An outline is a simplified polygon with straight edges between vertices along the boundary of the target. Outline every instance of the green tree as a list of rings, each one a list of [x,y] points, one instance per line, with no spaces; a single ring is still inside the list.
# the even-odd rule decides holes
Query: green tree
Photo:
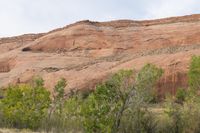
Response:
[[[155,86],[157,82],[163,74],[163,69],[159,68],[152,64],[147,64],[142,68],[136,76],[135,81],[135,83],[132,83],[131,87],[126,94],[122,101],[123,101],[119,111],[116,117],[115,125],[112,132],[116,132],[120,130],[120,128],[123,128],[124,130],[119,132],[137,132],[135,133],[151,132],[155,127],[155,123],[153,119],[147,119],[152,117],[151,113],[148,110],[146,106],[150,102],[154,99],[153,98],[155,91]],[[119,127],[122,125],[123,127]],[[122,120],[124,119],[125,121]],[[125,124],[128,123],[130,124]]]
[[[64,101],[64,94],[65,94],[64,90],[67,85],[66,80],[63,78],[61,78],[55,86],[54,89],[54,93],[56,94],[54,98],[54,105],[52,106],[55,106],[58,111],[58,114],[62,114],[62,112]]]
[[[84,127],[87,132],[111,132],[116,118],[116,114],[119,110],[122,104],[122,100],[125,96],[125,91],[128,91],[130,83],[128,84],[129,80],[130,81],[133,74],[133,71],[129,70],[122,70],[117,73],[113,75],[111,79],[110,79],[104,83],[97,86],[95,91],[89,95],[89,97],[84,101],[81,112],[83,117],[83,121]],[[124,83],[126,82],[127,84]]]
[[[65,118],[65,127],[63,128],[67,129],[68,132],[80,132],[82,131],[83,133],[83,119],[81,115],[81,108],[83,104],[83,100],[85,100],[81,98],[79,94],[74,94],[74,95],[67,99],[64,104],[63,114],[63,118]]]
[[[156,92],[155,87],[156,84],[162,75],[163,74],[163,70],[160,68],[159,68],[152,64],[146,64],[139,72],[136,77],[136,83],[135,88],[136,88],[138,93],[144,98],[144,101],[148,102],[155,101],[156,98],[155,97]]]
[[[63,78],[61,78],[57,83],[54,88],[53,100],[51,106],[50,106],[48,115],[43,121],[43,122],[42,128],[47,132],[51,131],[52,129],[55,132],[64,132],[65,130],[66,123],[66,119],[63,112],[65,100],[65,90],[64,90],[67,85],[66,80]],[[39,84],[41,83],[39,82],[38,82]]]
[[[89,97],[84,101],[81,113],[84,118],[83,124],[87,132],[115,132],[113,133],[119,132],[121,128],[124,123],[128,122],[132,123],[132,128],[134,125],[131,121],[136,120],[135,124],[140,120],[140,124],[143,129],[141,132],[145,130],[146,131],[150,129],[150,128],[154,128],[155,123],[152,122],[150,123],[147,122],[151,116],[149,112],[145,109],[145,103],[150,103],[148,102],[152,99],[152,95],[155,88],[156,83],[159,79],[163,73],[162,69],[158,68],[154,65],[148,64],[143,67],[139,73],[135,77],[132,70],[122,70],[112,76],[113,77],[104,83],[97,86],[95,91],[89,95]],[[129,119],[130,121],[123,121],[127,120],[127,116],[134,119]],[[129,127],[123,127],[127,129]],[[130,131],[134,133],[134,130]],[[137,125],[134,126],[137,127]],[[123,132],[126,130],[122,131]]]
[[[43,84],[38,84],[34,87],[33,87],[29,85],[21,85],[11,86],[7,89],[5,97],[2,101],[2,107],[4,118],[4,119],[9,125],[14,127],[17,128],[29,128],[34,129],[38,128],[42,119],[47,115],[47,111],[51,103],[50,94],[42,85]]]

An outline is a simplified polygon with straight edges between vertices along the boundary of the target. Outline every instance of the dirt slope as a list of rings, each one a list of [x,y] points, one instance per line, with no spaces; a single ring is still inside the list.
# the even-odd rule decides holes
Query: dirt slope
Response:
[[[7,38],[0,39],[0,86],[5,86],[11,83],[22,83],[27,82],[35,75],[41,75],[45,80],[46,86],[52,90],[52,88],[60,77],[66,78],[68,82],[68,86],[65,90],[75,89],[92,88],[97,83],[105,79],[108,75],[121,69],[133,68],[137,70],[147,63],[153,63],[165,69],[165,73],[158,86],[161,94],[167,91],[173,93],[178,86],[187,86],[187,74],[190,59],[192,55],[200,55],[200,15],[189,15],[191,16],[176,17],[156,20],[142,21],[123,20],[107,22],[99,22],[83,21],[75,23],[59,29],[54,30],[44,34],[25,35],[23,41],[19,41],[21,37]]]

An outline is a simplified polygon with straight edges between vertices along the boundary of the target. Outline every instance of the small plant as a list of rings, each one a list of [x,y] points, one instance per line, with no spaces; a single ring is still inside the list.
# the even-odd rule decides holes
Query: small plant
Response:
[[[170,103],[168,103],[168,107],[166,108],[169,109],[165,112],[172,121],[171,126],[172,130],[171,128],[172,133],[182,133],[184,130],[184,122],[183,115],[182,106],[176,103],[174,103],[173,101]]]
[[[186,99],[187,93],[188,92],[184,89],[179,88],[178,90],[177,88],[176,97],[176,101],[179,103],[183,103]]]

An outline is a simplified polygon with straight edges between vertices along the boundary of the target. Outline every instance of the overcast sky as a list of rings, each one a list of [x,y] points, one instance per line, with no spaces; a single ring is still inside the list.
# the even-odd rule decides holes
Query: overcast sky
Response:
[[[134,19],[134,20],[162,18],[164,17],[185,15],[194,14],[200,13],[200,0],[0,0],[0,37],[7,36],[11,36],[23,34],[27,33],[31,33],[46,32],[53,29],[64,26],[68,24],[73,23],[80,20],[84,20],[88,19],[94,21],[106,21],[118,19]]]

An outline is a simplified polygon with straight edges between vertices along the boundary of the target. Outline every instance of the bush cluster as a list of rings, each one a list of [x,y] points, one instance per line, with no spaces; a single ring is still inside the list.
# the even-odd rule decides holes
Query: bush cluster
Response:
[[[156,93],[156,85],[163,73],[163,70],[152,64],[147,64],[138,72],[131,70],[121,70],[106,81],[96,86],[96,87],[93,91],[77,92],[73,92],[65,98],[64,90],[67,85],[66,79],[60,79],[54,88],[54,92],[51,97],[50,94],[44,86],[44,81],[40,78],[36,78],[31,84],[17,85],[7,87],[5,92],[0,93],[4,98],[0,100],[0,127],[17,128],[27,128],[39,131],[61,133],[75,132],[100,133],[180,133],[200,133],[200,99],[198,95],[199,87],[199,79],[198,79],[200,72],[200,58],[195,56],[192,59],[189,72],[189,89],[178,89],[175,96],[167,97],[163,103],[158,101]]]
[[[1,117],[3,117],[1,120],[4,124],[10,127],[20,128],[24,128],[37,129],[39,126],[41,119],[45,117],[47,114],[47,112],[51,102],[50,95],[46,88],[43,87],[43,85],[38,84],[35,86],[25,85],[21,85],[11,86],[7,88],[7,90],[5,94],[5,98],[1,100]]]

